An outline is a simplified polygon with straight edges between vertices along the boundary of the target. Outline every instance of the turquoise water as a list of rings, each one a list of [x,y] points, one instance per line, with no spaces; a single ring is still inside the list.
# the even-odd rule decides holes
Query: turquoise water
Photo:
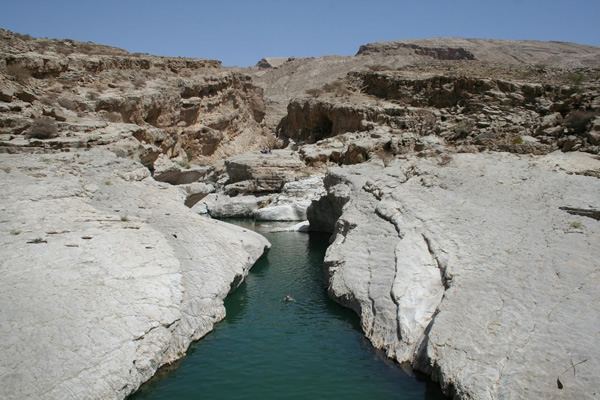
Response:
[[[270,252],[256,263],[244,284],[225,300],[227,316],[212,332],[191,346],[186,357],[176,364],[162,370],[130,399],[415,399],[444,399],[437,383],[420,381],[404,372],[399,365],[387,359],[382,352],[374,350],[361,333],[358,318],[354,313],[330,301],[323,286],[322,263],[328,241],[328,235],[316,233],[309,234],[292,232],[264,233],[269,227],[248,221],[235,221],[263,234],[273,244]],[[295,298],[295,302],[281,301],[288,294]]]

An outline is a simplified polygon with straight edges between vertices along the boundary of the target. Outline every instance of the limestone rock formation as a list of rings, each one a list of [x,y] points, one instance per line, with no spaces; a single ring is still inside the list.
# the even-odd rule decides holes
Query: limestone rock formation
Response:
[[[404,69],[400,71],[366,71],[350,73],[345,84],[346,95],[341,97],[328,92],[315,98],[296,98],[289,103],[287,115],[280,121],[277,134],[286,142],[299,143],[314,143],[348,132],[371,132],[382,127],[391,130],[392,136],[398,137],[409,132],[418,137],[434,134],[457,146],[470,147],[480,150],[490,149],[522,153],[544,154],[560,148],[564,151],[585,151],[598,154],[600,149],[595,138],[594,118],[600,115],[600,86],[593,69],[576,72],[555,71],[539,73],[535,83],[524,83],[525,73],[505,68],[481,67],[472,70],[469,76],[458,75],[458,69],[465,64],[449,64],[446,71],[434,68]],[[344,162],[337,151],[327,161]],[[576,79],[586,82],[577,84]]]
[[[238,216],[275,220],[310,220],[310,229],[336,232],[325,262],[330,296],[359,313],[364,332],[376,347],[441,381],[444,390],[458,398],[584,398],[598,393],[599,351],[593,332],[599,332],[597,302],[598,217],[600,133],[600,48],[566,43],[442,38],[367,44],[354,57],[265,58],[252,68],[223,68],[219,61],[149,56],[102,45],[65,40],[37,39],[0,29],[0,179],[3,189],[0,275],[5,289],[1,293],[0,398],[125,398],[164,364],[183,356],[189,343],[209,331],[224,314],[222,299],[240,284],[252,263],[268,245],[264,239],[208,218]],[[305,221],[293,226],[274,224],[275,229],[307,230]],[[274,151],[258,153],[265,145]]]
[[[591,66],[597,66],[600,62],[600,55],[597,47],[563,42],[548,42],[524,40],[500,40],[457,38],[432,38],[371,43],[361,46],[356,56],[371,57],[378,55],[413,57],[418,56],[431,58],[437,60],[475,60],[493,63],[512,64],[522,64],[557,65],[566,67]]]
[[[229,178],[228,184],[225,189],[235,194],[239,192],[247,193],[278,192],[282,189],[285,183],[293,181],[305,176],[306,174],[304,170],[305,165],[300,159],[297,153],[289,150],[273,150],[266,154],[259,152],[253,152],[241,154],[230,158],[225,161],[225,165]]]
[[[285,183],[280,193],[258,194],[249,193],[232,196],[222,193],[212,193],[205,197],[191,209],[200,214],[208,214],[212,217],[219,218],[237,218],[244,217],[259,220],[282,221],[303,221],[307,219],[307,209],[313,200],[320,198],[324,193],[323,180],[321,176],[313,176],[313,177],[296,181]]]
[[[249,150],[262,148],[267,142],[264,129],[264,107],[262,89],[253,85],[249,76],[223,69],[219,61],[181,58],[170,58],[128,53],[124,50],[77,42],[28,38],[1,29],[0,34],[0,85],[2,89],[0,115],[0,150],[7,152],[28,150],[77,148],[104,145],[123,152],[153,169],[153,163],[159,154],[182,159],[188,162],[207,163]],[[33,137],[27,134],[29,128],[43,116],[48,116],[51,120]],[[50,129],[57,133],[49,136]]]
[[[314,176],[310,178],[286,183],[279,194],[274,195],[272,200],[268,206],[259,209],[255,211],[253,217],[257,220],[284,221],[303,221],[307,219],[307,209],[310,205],[312,201],[319,199],[325,192],[323,184],[323,180],[322,176]]]
[[[453,64],[459,63],[458,73],[469,75],[479,67],[489,65],[502,66],[506,69],[518,71],[531,81],[536,83],[535,75],[537,70],[545,70],[550,74],[572,71],[575,79],[580,69],[597,68],[600,63],[600,48],[571,43],[553,42],[494,40],[449,38],[428,39],[373,43],[362,46],[357,55],[352,57],[330,56],[291,59],[276,68],[266,68],[252,67],[241,70],[253,76],[254,82],[265,91],[266,115],[265,119],[268,126],[274,130],[286,113],[286,109],[290,100],[306,95],[307,90],[313,95],[333,88],[340,96],[345,94],[337,85],[336,81],[344,78],[351,72],[370,70],[403,70],[408,67],[419,70],[430,65],[440,73]]]
[[[270,195],[255,195],[251,194],[245,195],[239,195],[232,197],[226,194],[220,193],[211,193],[192,207],[193,211],[199,214],[207,214],[215,218],[251,218],[257,210],[268,205],[272,199]]]
[[[174,185],[189,184],[196,182],[203,178],[211,171],[211,167],[192,166],[182,160],[174,161],[161,154],[153,164],[154,170],[153,176],[157,181],[166,182]]]
[[[505,153],[454,154],[449,162],[440,164],[441,157],[398,159],[386,167],[374,162],[331,169],[324,180],[329,194],[312,205],[309,214],[311,228],[332,229],[331,220],[321,221],[323,215],[338,215],[333,240],[325,259],[328,291],[333,298],[360,314],[363,331],[372,343],[400,362],[407,361],[439,381],[447,393],[460,398],[593,398],[598,389],[597,377],[600,373],[600,351],[594,334],[600,327],[600,316],[595,305],[600,299],[596,287],[600,284],[598,267],[600,224],[584,210],[597,210],[600,197],[600,181],[585,171],[600,171],[600,161],[587,154],[557,152],[542,157],[513,155]],[[569,213],[567,209],[581,209],[581,213]]]
[[[185,192],[186,198],[184,204],[188,207],[193,207],[196,203],[215,191],[214,185],[200,182],[197,182],[189,184],[183,185],[181,187]]]
[[[253,232],[195,215],[183,203],[185,196],[181,189],[153,181],[146,167],[103,150],[93,149],[89,151],[35,155],[20,154],[16,155],[0,154],[1,220],[0,240],[2,244],[0,307],[2,314],[0,321],[0,397],[4,399],[42,398],[47,399],[123,399],[153,375],[160,366],[182,357],[190,343],[206,334],[225,314],[223,298],[240,284],[255,261],[270,246],[266,240]]]

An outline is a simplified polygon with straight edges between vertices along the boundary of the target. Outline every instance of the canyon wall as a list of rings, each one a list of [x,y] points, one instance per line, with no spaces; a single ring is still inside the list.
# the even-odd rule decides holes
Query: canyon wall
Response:
[[[503,153],[473,154],[454,154],[450,161],[442,163],[440,157],[409,157],[385,165],[375,162],[330,169],[325,179],[327,195],[311,205],[308,214],[312,229],[334,232],[325,260],[327,290],[333,299],[357,312],[364,332],[373,344],[400,362],[407,362],[440,382],[445,392],[455,398],[595,398],[600,365],[594,332],[598,329],[599,314],[593,305],[598,301],[599,272],[598,268],[600,225],[596,215],[599,208],[600,184],[597,178],[581,175],[590,169],[600,171],[600,161],[585,153],[564,154],[559,152],[544,156],[522,156]]]

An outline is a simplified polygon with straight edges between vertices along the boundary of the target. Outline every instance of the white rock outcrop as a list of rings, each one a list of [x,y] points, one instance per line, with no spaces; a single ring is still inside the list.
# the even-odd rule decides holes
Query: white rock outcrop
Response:
[[[192,210],[199,214],[208,214],[212,217],[219,218],[253,218],[257,220],[284,221],[303,221],[307,219],[307,209],[313,200],[320,198],[325,192],[322,175],[285,183],[280,193],[261,194],[241,194],[234,196],[230,196],[224,193],[210,193],[192,206]]]
[[[208,214],[212,217],[217,218],[251,218],[258,209],[267,205],[271,202],[273,196],[267,195],[262,196],[248,195],[240,195],[232,197],[222,193],[211,193],[193,206],[192,210],[199,214]]]
[[[0,399],[121,399],[132,393],[161,366],[183,356],[190,342],[204,336],[225,314],[223,299],[242,282],[250,268],[270,245],[263,237],[247,230],[198,216],[183,205],[185,194],[179,189],[154,181],[145,167],[96,148],[90,151],[35,155],[0,155],[1,220],[0,297]]]
[[[158,181],[165,182],[175,185],[188,184],[196,182],[207,175],[211,171],[212,167],[200,166],[192,166],[180,160],[176,161],[170,159],[163,154],[161,154],[153,164],[154,170],[154,179]]]
[[[267,155],[260,152],[249,152],[237,155],[230,158],[225,161],[225,166],[229,177],[229,181],[225,191],[231,192],[244,193],[269,193],[281,191],[285,183],[297,180],[306,177],[305,169],[305,164],[300,158],[298,153],[290,150],[271,150]]]
[[[399,361],[410,361],[414,368],[430,374],[439,381],[446,392],[457,398],[490,399],[529,398],[595,398],[600,392],[600,348],[598,337],[600,330],[600,293],[597,289],[600,284],[600,222],[594,216],[600,215],[600,181],[589,172],[600,171],[600,161],[582,153],[574,155],[553,153],[543,157],[490,153],[486,154],[456,154],[449,160],[407,158],[403,161],[396,160],[384,168],[373,163],[330,169],[325,179],[328,194],[312,206],[340,216],[335,227],[334,239],[325,259],[329,295],[359,313],[364,332],[374,345]],[[323,214],[313,210],[309,219]]]
[[[307,209],[310,205],[312,201],[319,199],[325,192],[322,176],[313,176],[313,177],[284,184],[281,192],[273,196],[274,198],[268,206],[259,209],[254,212],[254,219],[259,220],[284,221],[303,221],[307,219]]]

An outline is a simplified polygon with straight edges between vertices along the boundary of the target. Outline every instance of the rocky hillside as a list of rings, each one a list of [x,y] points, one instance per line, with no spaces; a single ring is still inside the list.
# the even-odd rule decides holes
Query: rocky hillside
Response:
[[[518,65],[522,64],[551,66],[558,67],[594,67],[600,65],[600,54],[597,47],[556,41],[550,42],[519,40],[499,40],[456,38],[433,38],[425,39],[395,41],[371,43],[361,46],[357,54],[359,56],[385,55],[406,57],[423,56],[438,60],[475,60],[490,63],[511,64]]]
[[[363,146],[365,153],[377,154],[378,146],[384,145],[386,151],[396,153],[413,149],[423,136],[433,136],[450,144],[458,151],[468,152],[494,150],[522,153],[545,154],[558,149],[565,151],[584,151],[595,154],[600,153],[600,68],[582,68],[565,70],[552,68],[512,68],[505,66],[470,65],[471,61],[453,61],[393,70],[384,69],[352,72],[344,79],[318,90],[309,90],[310,98],[302,97],[294,99],[289,103],[286,117],[279,123],[278,132],[283,142],[315,144],[325,150],[341,140],[335,136],[349,132],[361,132],[377,136],[371,145]],[[335,157],[321,161],[338,161]]]
[[[222,69],[219,61],[160,57],[128,53],[123,50],[66,40],[61,41],[29,38],[3,30],[0,34],[0,150],[11,152],[102,146],[141,161],[152,170],[154,162],[160,153],[183,162],[207,163],[254,148],[258,149],[267,143],[266,133],[263,128],[264,108],[261,89],[253,85],[248,76]]]
[[[261,63],[244,71],[252,75],[256,84],[264,89],[267,112],[266,118],[268,125],[274,128],[285,114],[290,99],[304,95],[307,89],[321,89],[326,85],[346,76],[349,72],[373,69],[384,69],[388,70],[403,69],[410,65],[417,68],[434,62],[449,61],[451,66],[454,61],[471,61],[462,73],[471,76],[471,66],[475,69],[480,65],[500,65],[519,70],[526,75],[537,69],[554,68],[561,70],[575,68],[597,68],[600,64],[600,48],[570,43],[446,38],[435,39],[409,40],[368,44],[361,47],[355,57],[328,56],[312,58],[289,58],[284,64],[279,57],[273,64]],[[434,69],[445,70],[446,65],[434,64]]]

